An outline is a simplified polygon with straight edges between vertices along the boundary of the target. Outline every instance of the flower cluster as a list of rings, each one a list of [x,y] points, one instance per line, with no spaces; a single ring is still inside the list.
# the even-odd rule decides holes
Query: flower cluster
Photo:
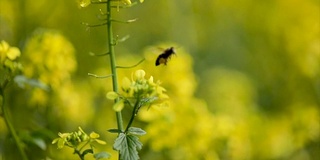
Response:
[[[94,132],[90,133],[90,135],[86,134],[82,129],[81,127],[77,128],[79,129],[78,131],[69,133],[58,133],[59,136],[60,137],[53,140],[52,143],[53,144],[57,143],[58,148],[60,149],[66,146],[73,148],[76,148],[80,145],[78,144],[85,143],[96,142],[100,144],[106,144],[106,142],[99,139],[100,135]]]
[[[159,80],[155,83],[152,76],[151,75],[149,79],[145,79],[145,74],[146,74],[144,70],[137,70],[134,75],[134,77],[131,81],[129,78],[125,77],[122,82],[122,89],[123,93],[122,94],[114,92],[108,92],[107,94],[107,98],[113,100],[118,98],[120,99],[113,107],[115,111],[121,111],[123,108],[126,103],[130,106],[138,106],[138,108],[144,106],[159,105],[164,104],[164,100],[168,99],[168,96],[164,93],[165,89],[161,86]]]
[[[17,70],[15,69],[20,69],[22,68],[21,64],[16,61],[17,59],[21,54],[20,50],[16,47],[12,47],[5,41],[1,41],[0,44],[0,63],[1,67],[4,67],[10,69],[12,71]]]

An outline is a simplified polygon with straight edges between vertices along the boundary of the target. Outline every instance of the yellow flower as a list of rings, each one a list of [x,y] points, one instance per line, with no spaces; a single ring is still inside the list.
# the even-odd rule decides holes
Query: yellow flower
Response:
[[[8,43],[5,41],[1,41],[0,46],[0,61],[2,62],[7,58],[12,61],[14,60],[21,55],[21,54],[20,50],[16,47],[10,47]]]
[[[11,60],[14,60],[21,55],[20,50],[16,47],[10,47],[7,53],[7,57]]]
[[[145,71],[143,70],[137,70],[135,73],[135,75],[137,79],[137,80],[141,80],[144,79],[145,73]]]
[[[133,77],[131,81],[129,78],[125,77],[122,82],[122,89],[123,93],[108,92],[107,94],[107,98],[111,100],[113,100],[116,98],[121,98],[119,99],[121,100],[114,104],[113,109],[116,111],[120,111],[124,108],[125,104],[129,104],[132,103],[132,105],[136,103],[140,103],[140,107],[142,106],[146,106],[157,105],[159,106],[165,103],[168,98],[169,98],[165,93],[166,90],[161,86],[159,81],[156,83],[153,82],[153,76],[151,76],[147,79],[145,78],[146,72],[143,70],[137,70],[134,74],[134,79]]]
[[[22,70],[22,65],[18,62],[16,61],[17,57],[19,57],[21,55],[20,50],[16,47],[12,47],[5,41],[1,41],[0,44],[0,66],[4,66],[3,67],[8,69],[12,72],[11,73],[15,72],[13,71]]]

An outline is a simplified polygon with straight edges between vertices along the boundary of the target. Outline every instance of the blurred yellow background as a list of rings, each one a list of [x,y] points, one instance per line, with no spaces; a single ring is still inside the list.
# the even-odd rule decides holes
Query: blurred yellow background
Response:
[[[148,133],[141,138],[143,147],[139,154],[142,160],[280,160],[315,160],[320,158],[320,25],[320,2],[316,0],[244,0],[240,1],[226,0],[201,1],[197,0],[145,0],[145,2],[134,7],[113,12],[115,19],[124,20],[138,18],[137,22],[126,24],[114,24],[114,34],[120,37],[131,36],[128,40],[116,46],[117,65],[130,66],[145,58],[143,63],[133,69],[119,69],[119,84],[124,77],[130,77],[135,70],[142,69],[146,71],[146,77],[153,76],[155,80],[160,80],[170,98],[170,106],[160,107],[142,108],[133,126],[140,127]],[[22,53],[20,59],[26,76],[40,80],[51,87],[50,92],[32,87],[20,88],[13,82],[6,91],[6,105],[9,106],[14,125],[25,143],[27,154],[33,159],[73,160],[78,158],[69,149],[58,150],[56,145],[50,144],[59,132],[73,132],[80,126],[87,132],[96,131],[108,145],[96,147],[100,151],[112,152],[112,159],[117,159],[117,153],[111,149],[116,135],[107,132],[108,129],[116,127],[116,120],[111,101],[106,99],[105,94],[112,89],[112,79],[96,79],[86,74],[109,75],[110,71],[109,57],[98,57],[90,56],[90,52],[98,54],[107,52],[107,36],[106,27],[100,27],[87,29],[82,23],[98,24],[104,21],[98,19],[100,10],[105,11],[105,5],[91,5],[86,8],[79,8],[76,0],[35,1],[29,0],[0,0],[0,39],[20,48]],[[19,155],[2,117],[0,117],[0,160],[19,159]],[[172,56],[167,66],[155,66],[155,59],[164,49],[174,46],[177,54]],[[127,108],[122,112],[126,124],[130,118],[131,110]]]

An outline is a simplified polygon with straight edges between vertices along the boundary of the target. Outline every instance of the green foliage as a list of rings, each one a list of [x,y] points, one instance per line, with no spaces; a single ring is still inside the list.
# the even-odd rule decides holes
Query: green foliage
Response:
[[[112,156],[107,152],[101,152],[94,154],[94,158],[97,160],[106,158],[110,158]]]
[[[132,127],[130,127],[127,132],[128,133],[120,133],[113,146],[114,149],[120,151],[120,159],[125,160],[138,160],[139,158],[138,151],[136,150],[141,150],[142,146],[142,144],[137,136],[140,136],[146,134],[146,132],[140,128]]]
[[[131,82],[126,76],[123,80],[122,89],[123,94],[117,93],[112,91],[107,93],[106,97],[111,100],[118,98],[120,98],[120,100],[114,104],[113,109],[116,111],[121,111],[125,104],[133,108],[131,118],[124,132],[118,129],[110,129],[109,132],[114,133],[118,133],[119,135],[114,144],[113,147],[115,150],[120,151],[120,155],[121,159],[126,160],[135,160],[139,159],[138,152],[142,147],[142,144],[136,136],[140,136],[146,134],[146,132],[140,128],[131,127],[133,121],[135,117],[138,113],[141,107],[146,106],[156,105],[160,105],[164,103],[164,99],[168,98],[167,94],[162,93],[166,90],[160,86],[160,82],[154,84],[152,75],[149,79],[145,79],[145,74],[146,74],[144,70],[138,70],[134,73],[135,77]]]
[[[127,134],[141,136],[146,134],[146,132],[140,128],[134,127],[130,127],[127,132]]]
[[[49,89],[49,86],[48,86],[40,81],[35,79],[30,79],[26,77],[23,75],[18,75],[14,77],[15,84],[16,83],[17,83],[19,87],[23,88],[27,87],[25,86],[27,85],[34,87],[37,87],[46,91],[50,90]]]

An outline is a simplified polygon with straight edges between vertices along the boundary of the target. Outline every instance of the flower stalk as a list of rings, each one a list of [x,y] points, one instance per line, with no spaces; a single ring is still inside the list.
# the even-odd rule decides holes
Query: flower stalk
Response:
[[[107,14],[107,24],[108,42],[109,52],[112,76],[113,90],[114,92],[118,92],[118,84],[116,66],[116,61],[114,47],[114,40],[112,26],[112,14],[111,9],[112,9],[111,5],[111,1],[107,1],[106,6],[107,11],[106,16]],[[117,111],[116,113],[117,125],[119,130],[123,131],[123,124],[122,115],[121,111]],[[116,103],[120,100],[119,99],[120,98],[115,99],[115,103]]]
[[[2,112],[4,120],[8,128],[8,129],[12,136],[16,144],[22,158],[22,160],[28,160],[26,153],[25,153],[21,144],[21,141],[18,136],[14,128],[12,123],[9,118],[9,113],[8,109],[5,105],[5,100],[4,89],[6,85],[9,81],[6,79],[2,86],[1,84],[0,91],[0,95],[2,98],[2,102],[0,107],[2,108]]]

